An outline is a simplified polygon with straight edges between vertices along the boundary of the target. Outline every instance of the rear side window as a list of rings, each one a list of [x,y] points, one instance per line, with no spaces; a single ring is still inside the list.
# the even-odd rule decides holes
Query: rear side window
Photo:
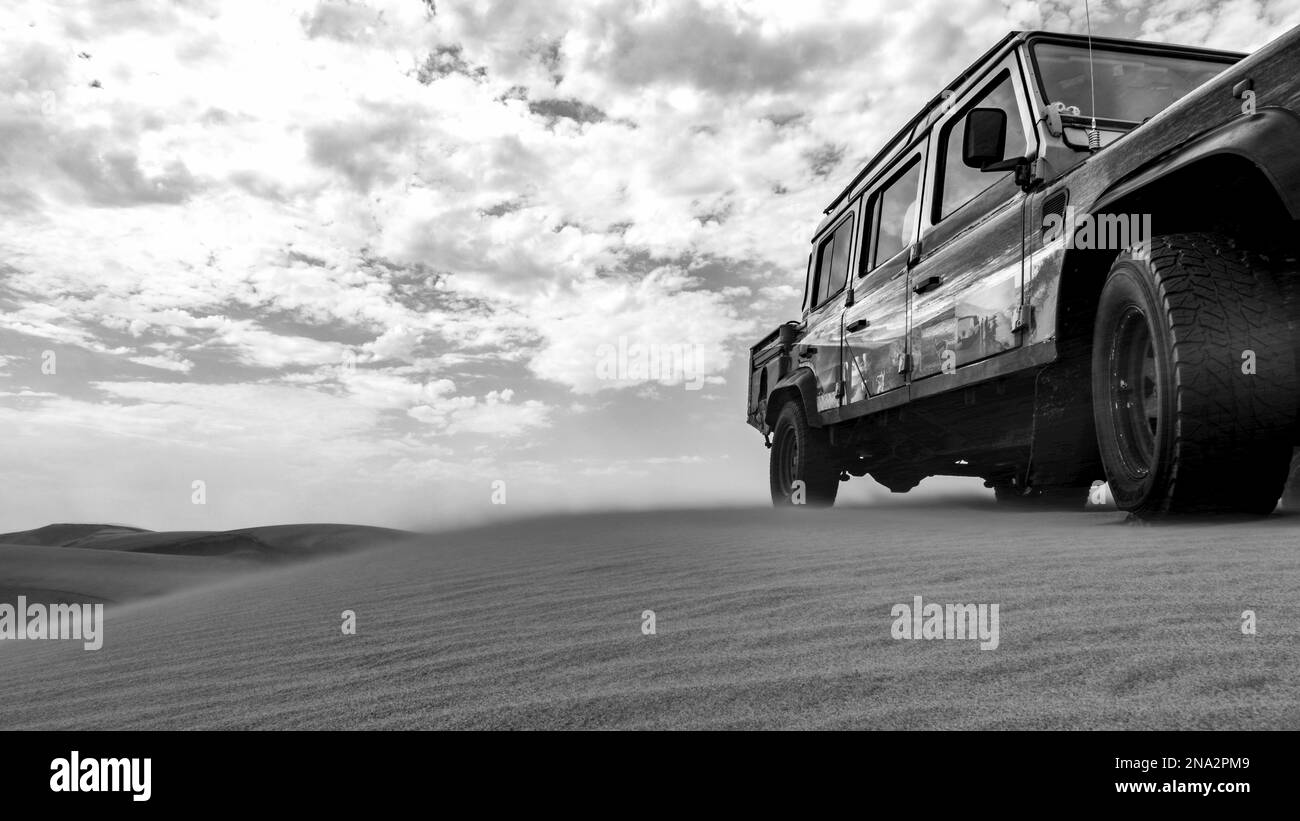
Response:
[[[817,285],[814,308],[841,291],[845,285],[849,268],[854,215],[850,213],[839,225],[831,236],[822,241],[818,251],[818,262]]]
[[[942,131],[941,144],[943,167],[940,177],[941,191],[937,219],[945,218],[1011,172],[985,172],[965,165],[962,156],[962,145],[968,111],[974,108],[995,108],[1003,110],[1007,115],[1006,147],[1004,157],[1025,156],[1027,146],[1010,74],[1004,71],[1001,79],[983,95],[967,105],[965,113],[949,122]]]
[[[877,195],[879,206],[875,246],[870,268],[874,267],[896,255],[914,242],[919,207],[919,186],[921,167],[918,156],[908,166],[905,170]]]

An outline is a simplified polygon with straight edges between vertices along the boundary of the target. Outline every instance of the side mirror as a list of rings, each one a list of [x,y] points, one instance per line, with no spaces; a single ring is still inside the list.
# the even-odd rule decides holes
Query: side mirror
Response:
[[[993,170],[988,167],[1004,160],[1007,124],[1007,114],[1002,109],[990,108],[976,108],[967,113],[963,138],[962,157],[965,166],[982,170]]]

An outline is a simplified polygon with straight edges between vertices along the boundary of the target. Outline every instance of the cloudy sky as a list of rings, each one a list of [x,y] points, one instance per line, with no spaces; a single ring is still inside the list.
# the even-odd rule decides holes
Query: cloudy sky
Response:
[[[1083,0],[940,0],[832,2],[601,1],[152,2],[5,2],[0,32],[0,531],[59,521],[113,521],[155,528],[223,528],[292,521],[343,521],[421,528],[509,511],[766,501],[766,450],[744,420],[746,346],[797,310],[807,241],[825,203],[881,142],[949,79],[1010,29],[1083,30]],[[1250,51],[1300,21],[1300,0],[1113,0],[1092,4],[1094,32]],[[679,346],[684,371],[637,372],[609,357],[622,346]],[[490,505],[495,481],[505,482],[506,507]],[[860,479],[846,496],[865,499],[870,483]],[[194,504],[194,482],[204,482],[205,504]]]

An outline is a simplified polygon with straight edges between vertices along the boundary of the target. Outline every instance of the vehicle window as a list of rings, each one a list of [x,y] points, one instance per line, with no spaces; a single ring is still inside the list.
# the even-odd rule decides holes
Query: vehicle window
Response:
[[[1069,106],[1077,106],[1085,116],[1092,116],[1092,100],[1095,95],[1096,117],[1137,123],[1159,112],[1226,69],[1235,59],[1215,56],[1189,57],[1100,49],[1093,51],[1078,46],[1050,43],[1036,43],[1033,50],[1041,85],[1048,102],[1061,102]]]
[[[824,240],[819,249],[818,283],[814,307],[842,290],[847,280],[853,225],[853,216],[851,212],[840,224],[831,237]]]
[[[874,257],[871,264],[872,268],[899,253],[914,241],[919,204],[918,199],[921,168],[918,157],[912,161],[907,169],[877,195],[880,204],[878,214]]]
[[[966,165],[962,158],[962,146],[967,116],[963,114],[945,124],[941,135],[940,148],[943,164],[939,180],[940,190],[938,219],[945,218],[1010,173],[984,172]],[[1009,73],[1004,72],[1001,80],[990,90],[967,105],[965,111],[975,108],[999,108],[1007,113],[1006,150],[1004,156],[1008,158],[1026,155],[1027,146],[1018,107]]]

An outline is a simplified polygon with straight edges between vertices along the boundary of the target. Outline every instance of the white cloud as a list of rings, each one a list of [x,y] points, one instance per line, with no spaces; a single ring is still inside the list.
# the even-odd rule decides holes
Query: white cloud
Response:
[[[324,341],[301,336],[273,332],[258,326],[254,322],[230,320],[222,317],[209,324],[213,326],[214,335],[212,344],[233,349],[234,356],[243,364],[266,368],[281,368],[294,365],[318,365],[343,362],[348,348],[339,342]]]
[[[498,437],[518,436],[547,426],[552,408],[537,400],[529,400],[513,405],[513,390],[507,390],[493,391],[480,398],[471,396],[436,396],[426,403],[415,406],[409,412],[410,416],[450,435],[461,434],[474,434]]]
[[[169,351],[165,355],[130,357],[129,361],[149,367],[181,373],[188,373],[194,368],[194,363]]]
[[[754,331],[756,324],[743,318],[722,294],[706,289],[705,284],[679,268],[663,267],[650,272],[642,278],[605,278],[580,281],[539,299],[536,313],[544,317],[540,325],[544,342],[529,364],[539,377],[564,384],[580,394],[633,387],[643,382],[661,381],[648,371],[640,378],[619,368],[612,379],[599,366],[612,347],[628,350],[631,345],[650,346],[672,351],[676,345],[689,349],[691,373],[682,377],[714,375],[726,367],[736,346],[732,343],[744,332]],[[674,383],[682,380],[670,378],[662,381]]]

